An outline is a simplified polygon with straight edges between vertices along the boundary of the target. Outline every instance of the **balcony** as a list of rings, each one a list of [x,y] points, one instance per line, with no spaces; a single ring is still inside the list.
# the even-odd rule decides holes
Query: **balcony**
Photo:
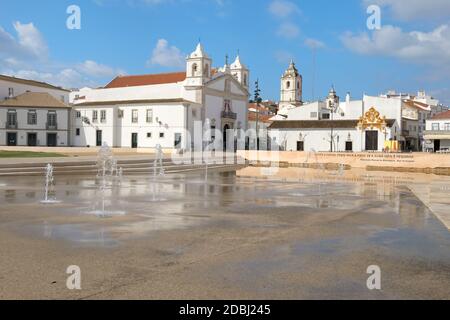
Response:
[[[15,122],[6,122],[5,124],[5,128],[8,129],[16,129],[18,128],[18,124],[17,121]]]
[[[58,128],[57,123],[48,123],[47,121],[46,126],[46,130],[58,130]]]
[[[236,120],[237,118],[237,114],[233,112],[227,111],[222,111],[221,116],[223,119],[227,119]]]

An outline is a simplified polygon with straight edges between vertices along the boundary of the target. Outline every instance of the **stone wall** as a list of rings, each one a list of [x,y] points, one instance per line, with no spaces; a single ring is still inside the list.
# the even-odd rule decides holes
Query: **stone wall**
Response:
[[[238,151],[238,155],[252,162],[269,162],[288,163],[293,166],[298,165],[331,164],[342,164],[350,166],[354,168],[366,168],[370,169],[379,167],[387,169],[392,168],[404,168],[405,171],[409,168],[425,169],[450,168],[450,154],[416,153],[334,153],[320,152],[316,153],[308,152],[292,152],[282,151],[278,152],[264,151]]]

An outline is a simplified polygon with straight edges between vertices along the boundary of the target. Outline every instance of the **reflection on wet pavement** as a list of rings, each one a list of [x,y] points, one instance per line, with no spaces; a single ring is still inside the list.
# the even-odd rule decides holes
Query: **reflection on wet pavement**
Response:
[[[261,176],[247,169],[237,172],[211,173],[207,184],[196,175],[177,175],[162,177],[155,182],[148,177],[124,178],[120,184],[112,183],[105,191],[105,206],[111,210],[124,213],[124,217],[109,217],[103,220],[87,216],[98,207],[99,196],[96,180],[88,177],[56,177],[55,196],[62,201],[59,205],[43,206],[38,203],[42,196],[42,178],[30,178],[3,179],[0,185],[0,198],[4,212],[18,214],[32,210],[36,219],[31,222],[17,222],[16,228],[38,235],[45,233],[52,239],[96,246],[108,246],[133,237],[142,237],[157,231],[192,228],[210,225],[259,224],[252,219],[244,220],[245,216],[263,214],[282,214],[284,208],[288,208],[290,212],[323,214],[328,212],[363,213],[379,215],[381,220],[387,217],[395,223],[395,227],[425,228],[431,214],[420,201],[394,177],[375,177],[365,173],[355,178],[336,177],[332,174],[317,176],[317,170],[297,168],[295,173],[287,175]],[[371,238],[374,243],[383,244],[382,239],[389,239],[392,233],[384,229]],[[431,187],[432,192],[445,189],[448,181],[439,181]],[[414,232],[403,232],[404,238],[406,244],[414,242]],[[373,221],[361,221],[357,228],[370,228],[378,223]],[[45,222],[39,223],[40,214]],[[260,222],[263,227],[268,225]],[[48,234],[47,229],[53,230]]]
[[[186,295],[181,298],[191,297],[193,288],[200,286],[199,294],[213,288],[220,298],[234,298],[237,291],[243,298],[368,298],[429,297],[431,288],[433,297],[450,297],[447,284],[450,278],[450,233],[441,221],[429,210],[433,206],[440,206],[450,212],[450,178],[415,174],[384,173],[349,170],[341,173],[299,168],[281,169],[269,176],[261,175],[261,169],[249,167],[236,172],[210,172],[206,185],[202,174],[178,174],[159,177],[156,182],[150,176],[126,177],[119,183],[113,182],[104,189],[104,203],[100,201],[98,182],[92,177],[56,176],[55,196],[61,203],[42,206],[42,178],[6,178],[0,180],[0,236],[13,243],[5,247],[13,266],[19,261],[23,266],[24,256],[14,256],[16,239],[24,240],[28,252],[42,252],[41,266],[60,268],[60,263],[70,252],[72,260],[84,262],[98,282],[93,287],[103,293],[104,269],[110,269],[109,280],[118,274],[127,280],[126,292],[119,281],[105,285],[113,287],[114,297],[134,296],[144,291],[151,296],[173,286],[183,288]],[[367,265],[382,264],[386,289],[380,293],[369,292],[365,286]],[[90,214],[104,204],[107,211],[125,213],[101,217]],[[152,285],[143,282],[135,286],[134,281],[144,271]],[[152,291],[154,283],[164,276],[161,286]],[[10,289],[16,286],[14,279],[21,279],[21,272],[10,282]],[[55,247],[61,248],[58,254],[53,254]],[[160,272],[147,272],[154,268]],[[158,278],[149,279],[156,273]]]

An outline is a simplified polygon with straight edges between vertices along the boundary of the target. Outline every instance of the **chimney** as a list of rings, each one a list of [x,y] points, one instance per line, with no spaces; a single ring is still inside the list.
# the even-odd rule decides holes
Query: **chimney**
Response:
[[[350,97],[350,92],[347,92],[346,97],[346,104],[349,104],[350,103],[351,95]]]

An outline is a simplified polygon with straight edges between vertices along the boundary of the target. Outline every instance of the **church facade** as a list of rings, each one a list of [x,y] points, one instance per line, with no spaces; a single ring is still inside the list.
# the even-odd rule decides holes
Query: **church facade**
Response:
[[[402,98],[396,98],[364,95],[361,100],[351,100],[349,92],[342,102],[333,87],[324,100],[306,103],[302,102],[302,78],[292,61],[281,79],[281,100],[278,115],[272,118],[273,121],[269,129],[272,145],[277,144],[281,150],[294,151],[343,152],[417,151],[419,147],[419,107],[410,101]]]
[[[201,148],[202,140],[198,141],[194,136],[208,132],[208,143],[214,142],[215,146],[227,146],[235,144],[238,132],[247,130],[248,94],[250,72],[238,55],[232,64],[228,64],[228,57],[224,67],[213,69],[213,61],[205,51],[202,45],[198,44],[195,50],[186,59],[186,70],[174,73],[131,76],[118,76],[103,88],[97,89],[85,88],[73,93],[71,97],[73,103],[72,142],[75,147],[99,146],[105,143],[113,147],[140,148],[154,148],[159,145],[164,149],[192,150]]]

